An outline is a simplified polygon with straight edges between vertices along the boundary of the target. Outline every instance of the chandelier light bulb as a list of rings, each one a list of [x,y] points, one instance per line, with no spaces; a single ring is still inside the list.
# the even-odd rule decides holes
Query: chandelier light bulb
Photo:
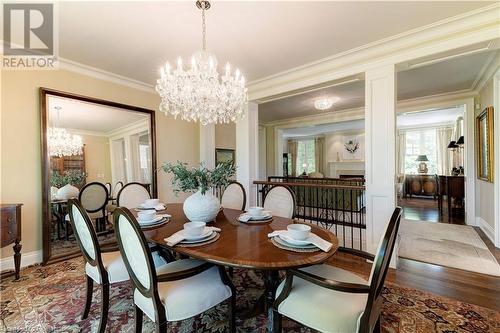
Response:
[[[182,67],[182,58],[180,57],[178,57],[177,62],[177,66],[178,70],[181,70],[181,72],[183,68]]]

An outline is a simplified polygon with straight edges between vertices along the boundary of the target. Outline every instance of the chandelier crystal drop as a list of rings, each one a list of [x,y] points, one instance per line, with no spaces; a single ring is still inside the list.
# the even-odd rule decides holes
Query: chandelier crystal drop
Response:
[[[211,7],[209,1],[197,1],[195,5],[202,10],[202,51],[196,53],[192,56],[189,69],[184,69],[182,58],[178,57],[176,69],[172,68],[168,62],[161,70],[161,76],[157,81],[156,90],[161,98],[160,111],[172,114],[175,118],[179,116],[182,120],[193,121],[198,121],[203,125],[215,123],[224,123],[235,122],[243,116],[247,99],[247,90],[245,86],[245,79],[238,68],[232,73],[230,63],[226,64],[224,75],[219,76],[216,57],[211,53],[206,51],[206,34],[205,11]]]
[[[48,138],[48,148],[50,156],[54,156],[61,157],[66,156],[81,155],[83,152],[83,144],[81,136],[70,134],[66,129],[58,127],[50,127],[47,134]],[[57,113],[57,118],[59,118],[59,113],[60,107],[56,107]]]

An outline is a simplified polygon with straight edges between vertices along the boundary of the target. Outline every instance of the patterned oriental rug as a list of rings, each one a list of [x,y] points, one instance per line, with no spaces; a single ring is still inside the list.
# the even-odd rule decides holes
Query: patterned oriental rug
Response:
[[[1,332],[95,332],[98,326],[99,316],[100,293],[99,288],[94,288],[94,301],[88,320],[80,320],[85,298],[85,285],[83,259],[78,258],[44,267],[36,266],[23,270],[21,280],[15,281],[11,277],[0,283],[1,299]],[[494,333],[500,331],[500,312],[449,299],[412,289],[402,288],[392,284],[387,284],[383,292],[384,301],[382,319],[382,332],[391,333],[429,333],[433,332],[450,333]],[[134,316],[130,282],[124,282],[111,287],[110,313],[107,328],[109,332],[133,332]],[[175,323],[172,332],[226,332],[227,305],[223,304],[199,316]],[[252,306],[262,291],[263,285],[261,277],[257,272],[245,270],[235,270],[234,282],[238,290],[237,303],[237,313]],[[238,332],[266,332],[267,322],[266,316],[262,315],[248,320],[237,319]],[[290,321],[284,321],[284,332],[312,332],[310,330]],[[153,332],[155,326],[145,315],[143,332]]]

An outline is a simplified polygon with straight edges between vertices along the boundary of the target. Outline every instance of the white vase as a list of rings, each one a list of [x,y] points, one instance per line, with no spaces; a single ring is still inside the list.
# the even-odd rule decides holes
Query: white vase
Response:
[[[190,221],[205,222],[209,222],[214,221],[220,209],[220,203],[218,198],[208,191],[203,195],[201,191],[197,191],[186,199],[183,205],[183,210],[186,216]]]
[[[70,184],[66,184],[66,185],[60,188],[57,192],[56,198],[61,200],[65,200],[78,197],[79,193],[79,189],[74,186]]]

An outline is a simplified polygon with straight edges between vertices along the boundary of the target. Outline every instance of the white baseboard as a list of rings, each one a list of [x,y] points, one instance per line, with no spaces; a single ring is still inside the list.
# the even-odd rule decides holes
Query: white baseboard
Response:
[[[43,254],[42,249],[38,251],[29,252],[25,253],[21,252],[21,268],[41,263],[43,260]],[[15,269],[13,255],[8,257],[0,259],[0,271],[9,270]]]
[[[476,216],[476,224],[486,235],[489,238],[493,244],[495,244],[494,239],[494,228],[483,219],[480,217]]]

